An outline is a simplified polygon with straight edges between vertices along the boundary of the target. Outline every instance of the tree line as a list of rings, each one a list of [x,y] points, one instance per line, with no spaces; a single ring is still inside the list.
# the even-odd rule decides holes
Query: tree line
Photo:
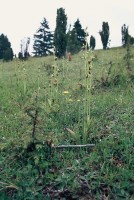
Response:
[[[64,56],[65,56],[66,51],[71,53],[72,54],[79,52],[85,44],[86,43],[85,39],[86,35],[85,30],[83,29],[79,19],[78,18],[72,27],[71,24],[68,30],[67,29],[67,16],[65,13],[65,9],[61,8],[60,7],[57,11],[56,23],[56,27],[54,32],[51,32],[48,23],[48,21],[44,18],[39,29],[38,29],[36,34],[34,36],[34,43],[33,47],[34,51],[33,54],[36,56],[44,56],[52,53],[52,50],[54,46],[55,48],[55,55],[60,58]],[[110,30],[108,22],[103,22],[102,25],[102,30],[99,31],[104,51],[105,50],[107,49],[110,42],[109,38],[110,34]],[[128,43],[132,45],[134,44],[134,39],[129,33],[128,28],[125,24],[121,27],[122,41],[122,46],[125,47]],[[89,41],[88,48],[94,50],[96,45],[96,40],[95,38],[92,34]]]
[[[44,56],[52,53],[53,48],[55,48],[55,55],[59,58],[64,57],[66,52],[70,52],[72,54],[78,53],[86,42],[85,40],[86,34],[84,29],[83,29],[79,19],[77,19],[73,26],[70,25],[68,31],[67,28],[67,16],[65,13],[65,9],[61,8],[59,8],[58,10],[57,8],[56,27],[54,31],[55,32],[50,31],[50,30],[47,19],[45,17],[41,23],[39,28],[34,36],[34,43],[33,47],[34,51],[33,54],[36,56]],[[90,45],[89,43],[88,47],[94,49],[96,44],[95,37],[91,35],[90,40]]]
[[[85,30],[82,27],[81,23],[79,19],[77,19],[73,26],[70,25],[68,31],[67,28],[67,16],[65,12],[65,9],[61,8],[57,9],[56,23],[56,27],[54,31],[50,31],[50,28],[48,22],[46,18],[43,18],[42,23],[41,21],[40,26],[34,35],[34,37],[33,52],[34,56],[45,56],[49,55],[53,53],[53,49],[55,49],[55,55],[59,58],[65,56],[66,52],[70,52],[72,54],[78,53],[86,44],[86,39],[85,41],[86,34]],[[13,59],[13,51],[11,47],[11,44],[8,39],[4,34],[0,34],[0,59],[3,59],[4,61],[8,61]],[[102,24],[102,28],[99,32],[103,47],[104,50],[106,50],[110,41],[109,38],[110,34],[110,30],[108,22],[103,22]],[[122,46],[125,47],[129,42],[130,46],[134,44],[134,39],[129,33],[128,28],[129,27],[124,24],[121,28],[122,42]],[[28,49],[30,42],[30,38],[26,38],[25,43],[22,39],[21,44],[21,49],[19,53],[18,54],[19,59],[27,59],[29,55]],[[94,50],[96,46],[96,40],[95,38],[92,34],[90,37],[89,44],[87,44],[87,48]]]

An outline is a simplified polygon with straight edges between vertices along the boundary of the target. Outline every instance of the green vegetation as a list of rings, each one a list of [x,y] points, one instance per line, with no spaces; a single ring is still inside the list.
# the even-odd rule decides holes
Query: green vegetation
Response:
[[[24,62],[16,59],[12,62],[4,63],[0,62],[0,167],[0,200],[30,200],[73,199],[79,200],[88,199],[94,200],[109,199],[133,199],[133,186],[134,180],[133,173],[134,157],[133,159],[134,123],[134,61],[133,57],[134,53],[134,48],[131,46],[131,56],[126,56],[128,53],[125,48],[115,48],[104,51],[100,50],[94,51],[83,50],[72,57],[71,63],[64,59],[57,59],[56,55],[38,58],[30,58]],[[89,148],[57,149],[57,145],[69,145],[72,144],[95,144],[94,147]]]

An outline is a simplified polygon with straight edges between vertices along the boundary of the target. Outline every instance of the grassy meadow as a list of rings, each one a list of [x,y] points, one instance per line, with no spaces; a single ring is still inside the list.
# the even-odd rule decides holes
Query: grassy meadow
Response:
[[[54,55],[46,57],[36,58],[30,58],[24,62],[17,59],[8,63],[0,61],[0,200],[41,200],[43,199],[48,200],[54,199],[69,200],[73,199],[84,200],[133,200],[134,176],[133,168],[134,164],[133,150],[134,138],[134,48],[131,47],[131,56],[127,56],[128,54],[125,48],[118,47],[107,50],[95,50],[94,52],[82,51],[78,54],[72,56],[72,60],[68,61],[66,58],[58,60]],[[55,148],[61,145],[77,145],[92,144],[95,146],[76,148]]]

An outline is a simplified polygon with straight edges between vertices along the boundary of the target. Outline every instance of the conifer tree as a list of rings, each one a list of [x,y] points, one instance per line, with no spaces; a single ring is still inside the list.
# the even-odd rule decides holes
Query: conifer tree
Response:
[[[107,46],[109,38],[110,33],[109,28],[108,22],[103,22],[102,26],[102,30],[100,32],[99,30],[100,37],[101,35],[101,40],[103,45],[103,49],[106,50],[107,48]]]
[[[4,51],[3,56],[3,61],[12,61],[13,59],[13,51],[11,47],[9,48],[8,48]]]
[[[56,56],[60,58],[65,55],[67,44],[67,37],[66,33],[67,25],[67,17],[65,13],[65,9],[61,8],[57,9],[56,25],[56,26],[54,34],[54,45],[56,50],[55,54],[56,52]]]
[[[34,43],[33,47],[35,56],[48,56],[46,55],[51,54],[52,51],[51,51],[53,47],[53,33],[51,32],[47,21],[45,17],[41,23],[41,24],[40,28],[39,28],[34,36]]]
[[[78,18],[74,24],[74,28],[76,32],[78,41],[81,43],[81,48],[83,45],[84,43],[85,45],[85,38],[86,34],[83,28],[82,27],[82,26],[79,19]]]
[[[4,60],[9,61],[7,60],[12,60],[13,58],[13,51],[11,47],[11,44],[8,39],[7,36],[6,36],[3,34],[1,34],[0,37],[0,59],[2,59],[7,58]]]

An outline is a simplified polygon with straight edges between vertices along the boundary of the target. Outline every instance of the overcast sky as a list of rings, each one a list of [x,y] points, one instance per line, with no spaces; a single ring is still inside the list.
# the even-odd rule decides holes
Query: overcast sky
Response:
[[[93,35],[96,39],[96,48],[102,48],[102,44],[100,39],[99,30],[101,30],[103,21],[108,22],[110,29],[110,33],[111,47],[116,46],[121,46],[121,27],[124,23],[129,26],[129,31],[130,35],[134,37],[134,0],[36,0],[0,0],[0,34],[3,33],[6,35],[11,43],[14,53],[18,53],[20,50],[20,41],[25,37],[30,37],[32,41],[33,37],[40,25],[40,23],[45,16],[49,24],[51,30],[55,30],[56,20],[56,13],[58,8],[63,7],[68,18],[68,27],[70,23],[72,26],[78,17],[81,23],[83,29],[88,26],[89,36]],[[30,51],[32,51],[32,42],[31,43]]]

